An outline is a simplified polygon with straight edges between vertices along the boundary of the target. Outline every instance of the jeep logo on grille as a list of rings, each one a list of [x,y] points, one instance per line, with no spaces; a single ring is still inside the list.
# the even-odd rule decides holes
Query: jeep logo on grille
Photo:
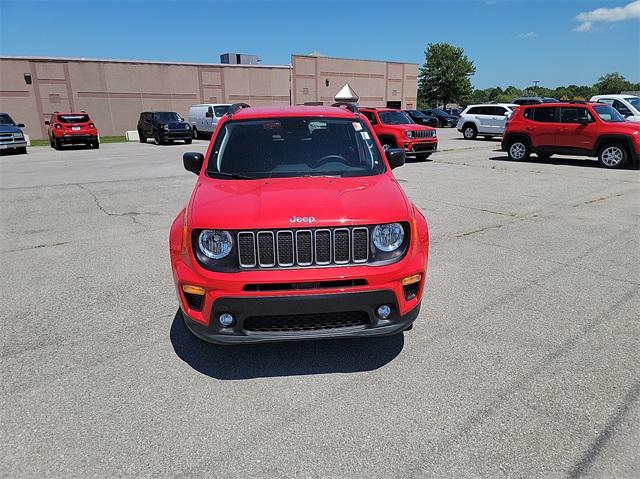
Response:
[[[311,224],[315,222],[315,217],[311,216],[300,217],[298,216],[294,216],[288,220],[291,223],[306,223]]]

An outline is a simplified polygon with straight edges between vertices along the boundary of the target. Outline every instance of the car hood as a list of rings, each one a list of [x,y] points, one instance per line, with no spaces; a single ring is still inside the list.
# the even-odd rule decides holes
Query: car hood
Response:
[[[409,203],[397,181],[392,175],[383,174],[374,176],[351,178],[317,177],[293,178],[278,178],[254,180],[222,180],[200,176],[189,205],[188,225],[192,228],[253,229],[269,228],[312,227],[381,223],[406,220],[409,213]]]
[[[0,133],[22,133],[22,130],[18,127],[14,125],[4,124],[0,124]]]

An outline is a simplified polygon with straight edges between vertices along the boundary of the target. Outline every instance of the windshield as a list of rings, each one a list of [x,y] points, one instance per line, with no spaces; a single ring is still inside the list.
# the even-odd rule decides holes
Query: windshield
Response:
[[[640,97],[626,97],[625,100],[633,106],[636,110],[640,111]]]
[[[441,115],[450,115],[444,111],[436,108],[431,110],[433,113]]]
[[[215,106],[214,109],[214,113],[216,117],[220,117],[224,115],[228,111],[229,107],[230,106]]]
[[[419,111],[412,111],[411,114],[416,117],[423,118],[429,118],[425,114]]]
[[[363,123],[346,119],[317,118],[275,118],[268,119],[226,122],[217,137],[208,162],[207,176],[221,178],[251,179],[274,177],[326,176],[367,176],[380,174],[385,171],[384,163],[371,133]]]
[[[180,115],[175,112],[157,112],[155,113],[154,114],[154,119],[159,122],[165,122],[163,123],[174,122],[179,122],[184,120],[180,117]]]
[[[597,105],[593,107],[593,108],[597,114],[600,119],[606,122],[624,122],[625,118],[616,110],[612,107],[608,105]]]
[[[409,124],[413,124],[413,122],[405,113],[398,111],[379,111],[379,117],[382,123],[392,125]]]
[[[5,113],[0,113],[0,124],[13,125],[15,125],[15,123],[9,115]]]
[[[70,115],[66,115],[62,114],[63,115],[58,115],[58,121],[62,123],[81,123],[88,122],[89,120],[89,116],[85,114]]]

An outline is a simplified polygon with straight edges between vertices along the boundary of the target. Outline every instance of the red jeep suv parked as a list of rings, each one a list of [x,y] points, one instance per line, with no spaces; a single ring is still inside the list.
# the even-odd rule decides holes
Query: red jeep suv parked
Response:
[[[384,152],[365,117],[350,103],[347,108],[311,106],[256,108],[237,103],[220,119],[206,153],[184,153],[184,167],[198,176],[191,198],[171,226],[169,242],[172,270],[183,320],[195,335],[210,342],[230,344],[335,337],[364,337],[394,334],[411,328],[421,304],[428,253],[428,231],[426,219],[404,193],[390,169],[404,165],[404,150],[391,148]]]
[[[405,151],[407,155],[412,155],[419,159],[426,159],[437,150],[437,136],[436,129],[431,127],[417,124],[404,112],[388,108],[363,108],[359,111],[367,117],[370,122],[384,149],[391,148],[401,148]]]
[[[620,168],[628,159],[637,163],[640,155],[640,124],[626,121],[615,109],[606,104],[586,102],[559,102],[518,107],[507,124],[502,143],[502,148],[512,160],[524,160],[533,152],[542,158],[549,158],[552,154],[575,155],[597,157],[600,164],[608,168]]]
[[[45,122],[48,127],[48,134],[51,147],[58,150],[62,145],[75,144],[84,144],[90,147],[99,148],[99,142],[98,131],[95,125],[87,113],[83,111],[78,113],[64,113],[54,112],[50,120]]]

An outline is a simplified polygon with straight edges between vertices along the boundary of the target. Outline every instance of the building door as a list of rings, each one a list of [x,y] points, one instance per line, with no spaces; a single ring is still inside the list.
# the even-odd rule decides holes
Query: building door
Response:
[[[388,107],[386,108],[401,109],[401,101],[387,101],[386,106]]]

